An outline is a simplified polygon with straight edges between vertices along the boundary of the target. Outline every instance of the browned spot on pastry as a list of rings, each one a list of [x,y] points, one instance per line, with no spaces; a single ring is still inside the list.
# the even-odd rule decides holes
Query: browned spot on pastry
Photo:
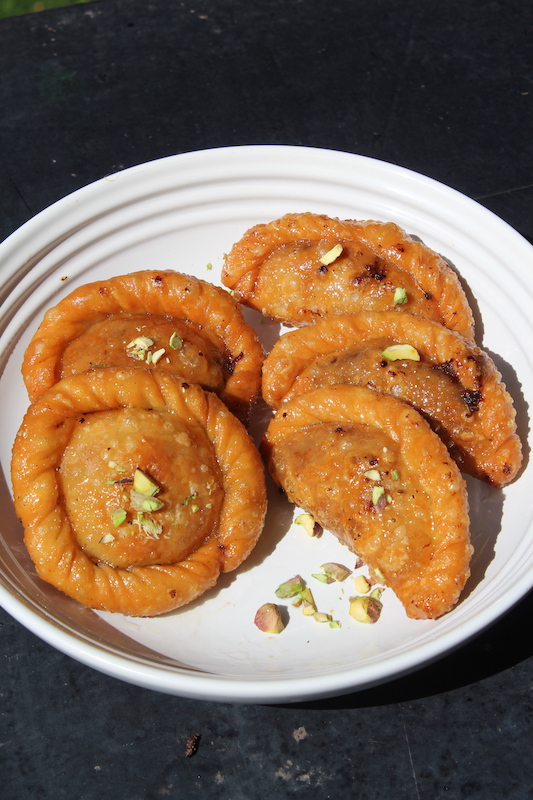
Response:
[[[262,390],[265,401],[276,409],[287,399],[324,385],[341,384],[362,385],[405,401],[421,412],[442,438],[462,470],[498,486],[503,486],[515,477],[522,463],[522,450],[516,427],[513,403],[491,358],[477,346],[439,324],[407,313],[383,312],[362,312],[358,314],[340,315],[286,333],[274,345],[263,366]],[[386,348],[393,343],[409,343],[420,356],[420,361],[405,359],[390,361],[382,356]]]

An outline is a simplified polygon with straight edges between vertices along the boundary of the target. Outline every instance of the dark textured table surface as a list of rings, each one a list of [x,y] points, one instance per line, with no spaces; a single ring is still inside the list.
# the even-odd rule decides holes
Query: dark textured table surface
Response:
[[[218,146],[253,143],[310,145],[358,153],[395,163],[440,180],[487,206],[532,241],[533,237],[533,6],[520,0],[367,0],[306,0],[151,0],[105,1],[0,21],[0,238],[4,238],[33,215],[66,194],[113,171],[170,154]],[[99,800],[177,798],[244,800],[274,796],[371,800],[533,798],[533,761],[531,757],[533,660],[533,599],[530,595],[487,631],[437,663],[382,686],[335,699],[290,706],[232,705],[169,697],[106,677],[53,650],[0,610],[0,797],[4,800]],[[196,755],[185,758],[186,741],[193,733],[202,735]]]

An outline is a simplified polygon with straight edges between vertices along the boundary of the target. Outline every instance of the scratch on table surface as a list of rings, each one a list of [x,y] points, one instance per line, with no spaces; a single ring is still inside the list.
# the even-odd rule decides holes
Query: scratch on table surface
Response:
[[[417,779],[412,756],[408,733],[403,714],[403,710],[400,708],[402,723],[406,742],[407,750],[415,787],[416,793],[416,798],[420,800],[420,796]]]
[[[533,188],[533,183],[522,185],[486,194],[480,195],[473,198],[476,200],[481,200],[513,193],[517,191],[523,191],[528,189]]]

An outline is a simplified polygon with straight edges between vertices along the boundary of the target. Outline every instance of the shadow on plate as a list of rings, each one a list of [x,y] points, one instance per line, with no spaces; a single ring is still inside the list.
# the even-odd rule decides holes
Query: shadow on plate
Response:
[[[313,709],[339,709],[366,708],[413,701],[460,689],[492,677],[511,669],[533,656],[533,639],[523,633],[530,629],[533,612],[533,592],[530,592],[525,598],[492,626],[455,651],[428,665],[395,680],[347,695],[321,700],[294,704],[289,707]]]

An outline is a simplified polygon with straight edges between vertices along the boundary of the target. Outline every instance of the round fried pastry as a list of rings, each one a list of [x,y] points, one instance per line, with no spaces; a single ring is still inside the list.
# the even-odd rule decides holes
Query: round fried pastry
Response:
[[[225,261],[222,273],[222,282],[235,291],[235,296],[243,303],[259,310],[265,315],[292,325],[312,324],[324,316],[361,311],[405,311],[437,321],[469,338],[474,336],[473,315],[457,275],[442,257],[391,222],[341,220],[310,213],[286,215],[272,222],[254,226],[234,245]],[[397,290],[405,294],[398,303]]]
[[[263,528],[266,506],[264,472],[258,451],[244,428],[217,396],[167,373],[146,370],[112,368],[90,371],[62,379],[30,405],[14,444],[11,469],[16,511],[24,527],[24,541],[40,577],[86,606],[136,616],[153,616],[183,606],[215,584],[220,573],[234,570],[250,554]]]
[[[273,478],[285,491],[289,500],[310,513],[319,524],[333,533],[374,570],[378,570],[402,602],[410,618],[435,618],[447,612],[454,606],[469,575],[469,564],[472,552],[469,536],[468,503],[465,482],[442,442],[417,411],[402,402],[364,387],[336,385],[321,388],[289,400],[277,411],[266,432],[263,443],[268,468]]]
[[[171,271],[146,270],[87,284],[78,288],[47,312],[25,353],[22,372],[30,400],[34,400],[60,379],[92,368],[136,366],[168,371],[217,393],[234,414],[246,423],[259,390],[263,351],[255,331],[245,321],[239,304],[223,289],[194,277]]]
[[[461,469],[498,487],[506,486],[516,475],[522,463],[521,443],[516,431],[515,412],[512,400],[493,361],[485,351],[456,333],[435,322],[405,313],[383,312],[362,312],[358,314],[336,316],[284,334],[276,343],[264,362],[262,384],[263,397],[271,407],[278,408],[283,400],[328,384],[343,383],[363,385],[407,402],[423,414],[443,439]],[[390,361],[381,355],[389,345],[410,344],[420,356],[420,360],[402,359]]]

